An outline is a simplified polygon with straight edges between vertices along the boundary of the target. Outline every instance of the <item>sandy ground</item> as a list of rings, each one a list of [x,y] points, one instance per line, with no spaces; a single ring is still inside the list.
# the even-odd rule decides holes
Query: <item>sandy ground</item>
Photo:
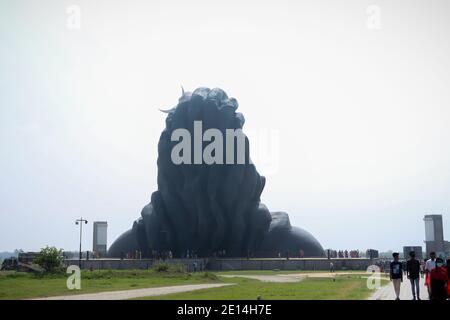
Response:
[[[185,285],[161,287],[138,289],[130,290],[114,291],[93,293],[89,294],[82,294],[62,296],[56,296],[33,299],[34,300],[123,300],[136,298],[162,295],[183,292],[192,291],[202,289],[214,288],[226,286],[235,284],[229,283],[223,284],[205,284]]]

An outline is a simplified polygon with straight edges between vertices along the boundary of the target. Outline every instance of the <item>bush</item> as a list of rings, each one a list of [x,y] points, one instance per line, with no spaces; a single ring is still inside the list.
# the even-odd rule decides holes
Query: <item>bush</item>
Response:
[[[58,249],[55,247],[50,247],[46,247],[41,249],[40,253],[36,257],[33,262],[37,264],[44,269],[45,273],[56,273],[61,272],[62,268],[63,258],[62,253],[62,249]]]
[[[170,265],[168,263],[158,262],[159,263],[155,263],[152,268],[155,272],[168,272],[170,267]]]

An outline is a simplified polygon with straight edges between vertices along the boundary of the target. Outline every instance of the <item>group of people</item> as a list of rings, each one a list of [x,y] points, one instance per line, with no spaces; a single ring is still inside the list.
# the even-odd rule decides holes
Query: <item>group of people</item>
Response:
[[[400,300],[400,289],[404,274],[404,272],[409,280],[410,280],[413,300],[420,300],[420,281],[421,277],[425,276],[425,281],[424,283],[427,289],[430,300],[445,300],[450,298],[450,287],[449,283],[450,273],[450,259],[447,259],[446,264],[445,264],[443,259],[437,257],[435,252],[430,252],[430,258],[422,263],[417,258],[416,260],[415,252],[410,252],[410,258],[406,263],[406,268],[404,265],[399,259],[399,253],[393,253],[393,260],[390,264],[390,279],[393,283],[396,299],[396,300]]]
[[[328,252],[329,259],[330,258],[359,258],[360,256],[360,254],[358,250],[342,250],[336,251],[338,250],[333,250],[329,249]]]

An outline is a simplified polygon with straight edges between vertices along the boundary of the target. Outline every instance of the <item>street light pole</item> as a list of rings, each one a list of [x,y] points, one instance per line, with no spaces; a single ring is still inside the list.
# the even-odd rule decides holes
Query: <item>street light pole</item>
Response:
[[[81,216],[81,218],[76,220],[75,223],[77,226],[79,223],[80,227],[80,235],[79,252],[79,268],[81,269],[82,251],[82,229],[83,221],[86,225],[88,222],[88,221],[84,219]]]

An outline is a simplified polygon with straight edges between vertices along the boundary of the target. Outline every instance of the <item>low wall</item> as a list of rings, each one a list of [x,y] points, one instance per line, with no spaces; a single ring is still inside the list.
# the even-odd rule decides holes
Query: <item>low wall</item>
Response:
[[[295,258],[287,259],[283,258],[239,259],[175,259],[165,260],[165,262],[173,264],[183,264],[188,272],[194,271],[194,263],[197,271],[204,270],[218,271],[241,270],[330,270],[330,262],[332,262],[336,271],[341,270],[366,270],[368,266],[374,264],[375,260],[361,258],[343,259],[309,258]],[[149,259],[92,259],[90,260],[81,260],[81,268],[84,269],[149,269],[159,260]],[[64,260],[66,265],[78,265],[79,261],[75,259]]]
[[[208,269],[217,271],[240,270],[324,270],[328,271],[330,268],[330,262],[332,262],[335,270],[366,270],[368,266],[374,264],[374,260],[360,258],[346,259],[308,258],[275,259],[274,259],[269,259],[211,259],[208,264]]]
[[[150,269],[156,263],[162,260],[150,259],[93,259],[87,260],[83,259],[85,260],[81,260],[81,269],[91,269],[95,270],[104,269]],[[195,267],[197,271],[205,270],[207,262],[207,259],[172,259],[163,261],[172,264],[181,264],[185,265],[187,272],[193,272]],[[67,259],[63,262],[66,266],[73,265],[79,265],[79,259]],[[194,267],[194,263],[197,265]]]

